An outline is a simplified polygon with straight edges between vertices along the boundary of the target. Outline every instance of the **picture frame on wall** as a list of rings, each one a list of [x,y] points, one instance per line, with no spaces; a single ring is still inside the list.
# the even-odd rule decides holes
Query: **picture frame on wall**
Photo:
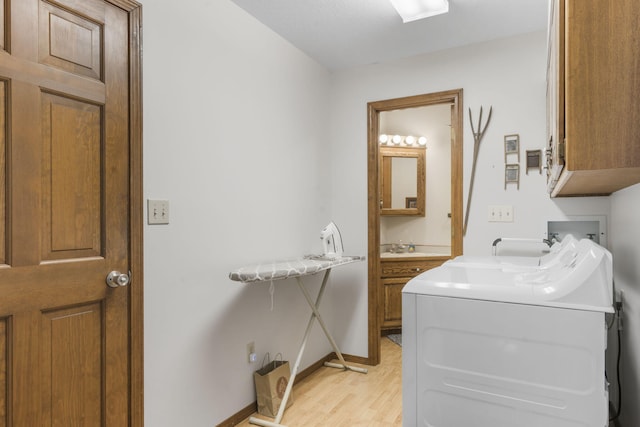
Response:
[[[504,138],[505,163],[507,163],[507,159],[509,155],[516,155],[516,161],[519,161],[519,134],[512,134],[510,135],[505,135]]]
[[[526,173],[527,175],[530,169],[537,169],[541,175],[542,171],[542,150],[526,150]]]
[[[514,183],[517,185],[517,189],[519,189],[519,164],[506,164],[505,167],[505,191],[508,185],[506,184]]]

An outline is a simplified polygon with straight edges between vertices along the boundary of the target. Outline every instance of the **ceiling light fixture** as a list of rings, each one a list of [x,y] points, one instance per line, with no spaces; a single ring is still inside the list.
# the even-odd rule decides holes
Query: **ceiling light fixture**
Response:
[[[402,18],[404,23],[406,23],[433,16],[446,13],[449,11],[449,5],[448,0],[390,0],[396,10]]]

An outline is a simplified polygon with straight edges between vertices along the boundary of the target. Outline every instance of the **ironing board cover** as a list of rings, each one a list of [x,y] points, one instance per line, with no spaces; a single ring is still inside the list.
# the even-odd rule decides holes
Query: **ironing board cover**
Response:
[[[365,256],[345,256],[333,259],[328,259],[321,256],[312,255],[308,255],[303,257],[294,259],[268,262],[244,266],[229,273],[229,279],[245,283],[254,282],[260,282],[278,280],[314,274],[331,268],[337,266],[364,260]]]

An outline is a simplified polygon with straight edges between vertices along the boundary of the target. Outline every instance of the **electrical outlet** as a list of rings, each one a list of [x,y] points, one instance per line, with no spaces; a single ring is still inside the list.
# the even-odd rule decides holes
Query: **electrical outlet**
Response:
[[[623,309],[624,299],[624,294],[622,290],[618,290],[617,292],[616,301],[616,307],[618,311],[621,311]]]
[[[255,352],[255,344],[252,340],[252,342],[248,343],[246,347],[247,353],[247,359],[249,363],[253,363],[257,360],[257,356]]]
[[[169,200],[153,200],[149,199],[147,208],[148,210],[148,224],[169,224]]]
[[[490,205],[488,209],[488,222],[513,222],[513,206],[509,205]]]

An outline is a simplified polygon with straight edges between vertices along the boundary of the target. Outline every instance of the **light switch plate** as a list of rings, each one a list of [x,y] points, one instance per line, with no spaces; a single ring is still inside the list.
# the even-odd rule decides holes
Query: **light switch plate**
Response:
[[[152,225],[155,224],[169,224],[169,200],[154,200],[148,199],[148,224]]]
[[[489,206],[488,213],[488,222],[513,222],[513,206],[507,205],[493,205]]]

